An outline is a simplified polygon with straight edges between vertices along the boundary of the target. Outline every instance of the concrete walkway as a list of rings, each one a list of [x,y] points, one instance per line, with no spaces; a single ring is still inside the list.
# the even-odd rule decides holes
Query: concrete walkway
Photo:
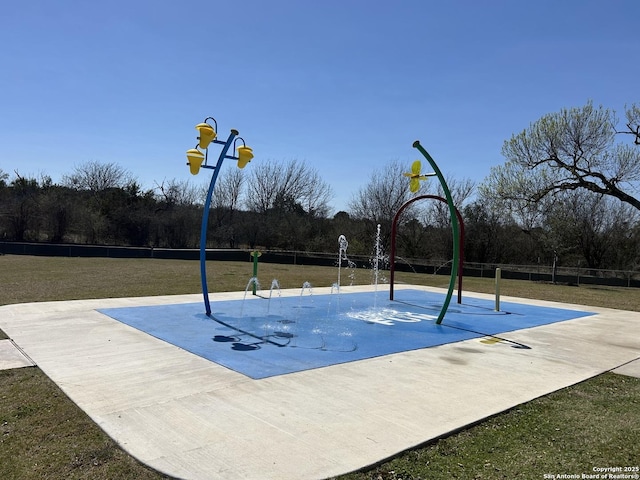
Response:
[[[35,363],[17,346],[13,340],[9,339],[0,340],[0,370],[19,368],[24,367],[35,366]]]
[[[321,479],[356,470],[532,399],[611,370],[640,375],[640,313],[502,297],[507,301],[595,312],[597,315],[501,334],[502,338],[528,345],[529,349],[514,348],[507,342],[490,342],[476,339],[267,378],[254,380],[162,341],[95,311],[100,308],[200,302],[200,295],[19,304],[0,307],[0,327],[59,387],[128,452],[151,467],[176,477],[192,479]],[[215,294],[211,300],[240,298],[243,293]],[[295,295],[300,292],[284,291],[282,295]],[[343,290],[362,291],[362,286]],[[481,299],[491,296],[467,294]]]

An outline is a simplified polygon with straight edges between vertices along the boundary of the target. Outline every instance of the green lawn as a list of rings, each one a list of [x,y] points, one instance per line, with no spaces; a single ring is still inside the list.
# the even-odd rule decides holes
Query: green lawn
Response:
[[[544,474],[589,474],[593,467],[640,466],[640,379],[611,374],[606,374],[523,405],[445,438],[403,454],[370,470],[339,477],[344,480],[437,479],[542,479]],[[157,479],[166,477],[142,465],[124,452],[107,436],[37,367],[0,371],[0,479]],[[94,298],[196,293],[200,291],[199,267],[196,261],[145,259],[59,258],[0,255],[0,304]],[[640,311],[640,290],[591,286],[578,287],[519,281],[503,280],[501,295],[540,299]],[[299,288],[305,280],[316,286],[328,286],[336,281],[336,269],[325,267],[260,264],[258,277],[268,286],[275,277],[283,288]],[[209,262],[209,286],[213,292],[243,290],[252,273],[252,264],[241,262]],[[402,282],[443,287],[448,285],[448,277],[419,274],[398,273],[396,279]],[[492,279],[464,278],[465,290],[492,293],[494,288]],[[355,284],[370,284],[371,273],[360,269],[356,273]]]

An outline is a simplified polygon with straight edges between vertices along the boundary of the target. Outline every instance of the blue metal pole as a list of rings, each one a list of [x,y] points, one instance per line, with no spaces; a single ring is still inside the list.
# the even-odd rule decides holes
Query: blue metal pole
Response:
[[[217,163],[214,168],[204,207],[201,229],[200,250],[201,281],[205,307],[207,317],[211,314],[211,310],[208,291],[206,268],[206,242],[208,222],[209,213],[214,187],[223,161],[226,156],[227,152],[233,141],[238,134],[238,130],[232,130],[220,153]],[[223,143],[218,141],[213,140],[216,143]]]

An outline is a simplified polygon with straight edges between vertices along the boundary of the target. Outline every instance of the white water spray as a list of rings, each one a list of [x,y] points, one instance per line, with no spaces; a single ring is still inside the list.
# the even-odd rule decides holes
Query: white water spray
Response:
[[[277,279],[273,279],[271,284],[268,303],[267,311],[267,315],[269,313],[270,309],[272,295],[274,291],[274,289],[277,293],[278,297],[281,297],[281,293],[279,283]]]
[[[340,235],[338,238],[339,249],[338,266],[338,275],[337,282],[335,285],[339,294],[340,287],[341,283],[341,270],[343,259],[348,261],[346,253],[348,246],[348,241],[344,235]]]
[[[377,292],[378,285],[379,267],[379,261],[381,257],[380,234],[380,224],[378,224],[376,233],[375,242],[375,255],[373,264],[374,274],[374,279],[375,291]]]

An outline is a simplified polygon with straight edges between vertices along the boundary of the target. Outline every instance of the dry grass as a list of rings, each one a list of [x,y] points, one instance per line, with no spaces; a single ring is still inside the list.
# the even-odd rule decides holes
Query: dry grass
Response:
[[[0,304],[8,304],[29,302],[97,298],[113,298],[155,295],[171,295],[201,293],[199,262],[186,260],[94,258],[42,257],[0,255],[0,283],[2,287],[0,294]],[[282,288],[299,288],[306,280],[317,286],[330,286],[335,280],[335,269],[328,267],[289,265],[262,263],[259,267],[259,278],[268,288],[274,278],[279,279]],[[209,261],[207,265],[208,281],[211,292],[235,291],[244,290],[252,274],[253,267],[251,262],[225,262]],[[363,270],[358,283],[370,283],[370,273]]]
[[[0,305],[30,302],[98,298],[110,298],[197,293],[201,291],[199,265],[198,261],[150,259],[40,257],[4,255],[0,257]],[[618,287],[552,285],[547,283],[502,279],[501,295],[640,311],[640,289]],[[273,278],[278,279],[282,288],[299,288],[306,280],[314,286],[329,286],[337,280],[335,268],[329,267],[260,263],[258,277],[267,289]],[[208,262],[207,269],[210,292],[218,292],[243,290],[252,274],[252,262]],[[398,282],[447,288],[450,277],[425,274],[398,272],[395,277]],[[465,277],[462,290],[486,293],[494,293],[494,279]],[[355,272],[354,284],[371,284],[371,271],[360,269]]]

